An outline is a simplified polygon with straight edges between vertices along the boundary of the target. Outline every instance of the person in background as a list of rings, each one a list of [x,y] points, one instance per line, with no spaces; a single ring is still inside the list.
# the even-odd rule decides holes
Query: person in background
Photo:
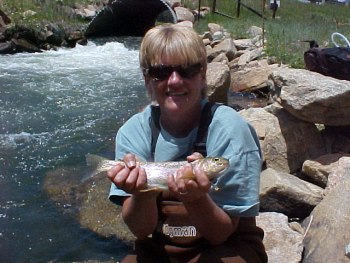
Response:
[[[159,104],[159,134],[156,140],[155,149],[152,149],[152,105],[148,106],[141,112],[131,117],[119,130],[116,137],[116,158],[124,161],[127,166],[117,165],[108,171],[107,175],[112,183],[109,199],[122,207],[122,218],[136,238],[134,252],[125,257],[121,262],[243,262],[254,263],[267,262],[267,256],[263,244],[263,230],[256,226],[255,218],[259,211],[259,180],[261,168],[261,153],[258,139],[254,130],[234,109],[224,105],[217,107],[208,129],[205,147],[207,156],[222,156],[229,160],[230,166],[224,174],[210,182],[201,169],[193,169],[188,164],[168,177],[168,192],[148,191],[141,191],[146,188],[147,182],[145,171],[137,165],[137,161],[171,161],[186,160],[190,162],[204,156],[193,148],[195,142],[203,109],[208,101],[206,97],[206,75],[207,63],[206,50],[202,40],[192,28],[175,25],[162,25],[150,29],[143,38],[140,49],[140,65],[143,72],[146,87],[153,103]],[[191,172],[196,177],[192,180],[183,179],[182,175]]]

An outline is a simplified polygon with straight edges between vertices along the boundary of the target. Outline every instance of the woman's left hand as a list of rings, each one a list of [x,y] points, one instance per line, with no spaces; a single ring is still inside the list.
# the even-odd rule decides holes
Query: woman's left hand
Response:
[[[202,169],[198,168],[194,168],[190,165],[185,165],[177,170],[176,174],[168,176],[168,183],[169,191],[173,193],[180,201],[185,202],[192,202],[206,195],[210,191],[211,184],[208,178],[205,174]]]

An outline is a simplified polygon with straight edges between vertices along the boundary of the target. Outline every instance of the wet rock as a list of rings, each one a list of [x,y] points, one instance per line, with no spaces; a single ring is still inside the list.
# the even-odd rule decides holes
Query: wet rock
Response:
[[[32,43],[31,43],[25,39],[20,38],[18,39],[13,38],[11,41],[14,45],[16,52],[27,52],[31,53],[38,52],[42,52],[37,46]]]
[[[104,175],[98,175],[98,176],[84,183],[81,191],[87,195],[82,196],[82,201],[78,215],[78,219],[81,225],[105,237],[114,236],[126,243],[131,243],[135,238],[123,221],[121,214],[121,207],[114,204],[107,199],[111,183]]]
[[[15,44],[11,41],[7,41],[9,42],[0,43],[0,54],[12,54],[16,53],[16,51]]]
[[[130,245],[134,238],[126,226],[121,217],[121,208],[108,200],[108,194],[110,186],[110,181],[102,175],[89,178],[91,171],[84,166],[77,166],[73,167],[65,167],[48,172],[44,181],[44,189],[49,196],[56,204],[61,211],[72,216],[80,223],[82,227],[86,228],[103,237],[114,237],[125,243]]]

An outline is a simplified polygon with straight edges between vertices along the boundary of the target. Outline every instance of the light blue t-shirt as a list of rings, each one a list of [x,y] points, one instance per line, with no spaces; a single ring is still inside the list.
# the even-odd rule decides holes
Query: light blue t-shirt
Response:
[[[259,209],[259,189],[261,166],[261,154],[259,142],[255,130],[233,109],[224,105],[217,108],[208,130],[208,135],[206,144],[207,150],[207,156],[221,156],[229,159],[230,166],[225,173],[212,182],[212,186],[209,194],[215,203],[224,210],[231,216],[254,216],[258,215]],[[176,138],[172,136],[163,129],[161,129],[155,149],[155,160],[152,159],[151,146],[151,130],[150,126],[151,110],[149,105],[145,110],[131,117],[119,130],[116,137],[116,159],[122,159],[126,153],[132,153],[142,160],[147,161],[169,161],[178,160],[179,157],[190,154],[190,149],[196,138],[198,127],[192,130],[188,136],[184,138]],[[130,195],[112,184],[109,197],[121,205],[121,199],[117,198]]]

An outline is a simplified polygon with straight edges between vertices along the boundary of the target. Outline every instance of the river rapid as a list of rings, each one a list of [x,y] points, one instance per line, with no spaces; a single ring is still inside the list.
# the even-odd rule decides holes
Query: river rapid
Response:
[[[138,63],[138,46],[140,38],[125,38],[99,43],[90,41],[87,46],[78,46],[73,49],[62,49],[31,54],[25,53],[7,56],[0,56],[0,230],[0,262],[67,262],[93,260],[100,261],[118,261],[126,252],[127,248],[122,244],[111,242],[80,226],[76,219],[59,211],[56,204],[48,197],[43,188],[43,183],[47,172],[68,165],[84,165],[86,153],[94,153],[113,157],[114,137],[119,127],[132,115],[137,112],[150,101],[147,97]]]

